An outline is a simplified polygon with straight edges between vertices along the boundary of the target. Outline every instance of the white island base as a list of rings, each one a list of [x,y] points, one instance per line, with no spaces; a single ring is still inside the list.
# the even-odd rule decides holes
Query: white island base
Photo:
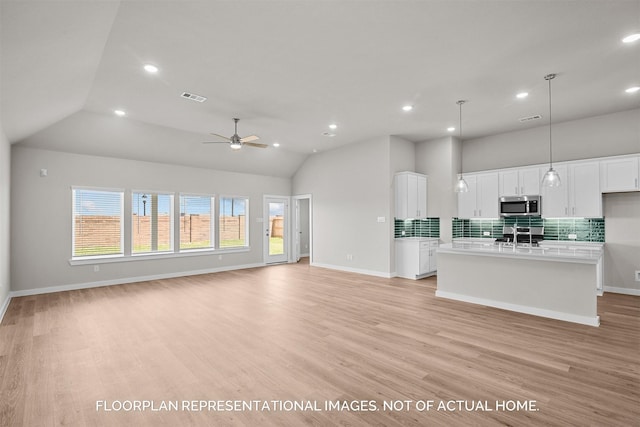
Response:
[[[566,321],[599,327],[600,320],[597,314],[597,267],[596,263],[574,262],[561,262],[549,260],[514,257],[490,256],[466,252],[442,251],[438,251],[438,271],[436,296]]]

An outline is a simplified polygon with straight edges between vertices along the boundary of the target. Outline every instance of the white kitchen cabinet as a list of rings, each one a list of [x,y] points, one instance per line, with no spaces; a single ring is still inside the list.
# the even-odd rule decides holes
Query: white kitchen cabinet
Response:
[[[411,172],[400,172],[395,175],[395,217],[399,219],[419,219],[427,217],[427,176]]]
[[[603,160],[600,163],[600,178],[601,192],[605,193],[610,192],[617,192],[636,191],[640,190],[640,156],[632,156],[619,158]]]
[[[511,169],[498,172],[499,176],[499,196],[511,196],[534,195],[540,195],[540,183],[541,181],[540,168],[536,167],[526,167],[528,168]]]
[[[465,174],[464,178],[468,185],[469,191],[464,193],[458,193],[458,218],[499,218],[498,206],[499,190],[497,171],[492,173],[470,174]]]
[[[396,240],[396,272],[397,276],[410,279],[417,279],[435,274],[437,267],[437,256],[436,254],[439,243],[438,238],[400,238]]]
[[[599,162],[589,162],[587,163],[579,163],[570,165],[569,169],[570,173],[569,177],[570,181],[570,195],[569,199],[571,212],[569,216],[578,217],[602,217],[602,198],[600,190],[599,167]]]
[[[542,187],[542,212],[544,217],[550,218],[573,217],[602,217],[602,206],[600,189],[599,168],[599,162],[586,162],[566,165],[556,165],[554,168],[560,176],[561,186],[552,188]]]

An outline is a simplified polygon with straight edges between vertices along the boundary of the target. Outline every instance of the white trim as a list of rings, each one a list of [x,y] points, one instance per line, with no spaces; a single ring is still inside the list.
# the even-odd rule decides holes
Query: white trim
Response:
[[[334,270],[349,272],[378,277],[385,278],[390,278],[394,277],[394,274],[377,271],[361,269],[341,266],[321,263],[312,262],[310,265],[316,267],[324,268]]]
[[[119,255],[110,256],[88,257],[69,259],[69,264],[73,266],[78,265],[88,265],[108,263],[114,263],[125,262],[175,258],[196,256],[217,255],[236,253],[250,252],[250,247],[245,247],[231,248],[221,249],[187,249],[180,252],[161,252],[149,253],[133,254],[129,256]]]
[[[593,317],[577,315],[532,307],[481,298],[458,294],[446,291],[436,290],[435,296],[438,297],[465,302],[487,306],[522,313],[576,323],[592,326],[600,326],[600,316]]]
[[[3,304],[0,308],[0,325],[7,310],[9,305],[12,298],[12,293],[10,292],[7,296]]]
[[[261,267],[266,266],[262,263],[249,264],[223,267],[198,270],[186,271],[144,276],[133,277],[91,282],[40,288],[16,291],[11,292],[11,297],[27,296],[82,289],[125,284],[155,280],[165,279],[212,273]]]
[[[622,294],[637,296],[640,296],[640,289],[628,288],[623,287],[605,286],[604,288],[604,292],[608,292]]]

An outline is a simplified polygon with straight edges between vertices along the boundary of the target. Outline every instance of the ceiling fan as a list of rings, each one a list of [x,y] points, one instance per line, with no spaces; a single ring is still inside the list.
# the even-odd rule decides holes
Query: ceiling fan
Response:
[[[207,141],[202,143],[228,143],[231,149],[238,150],[244,145],[261,148],[266,148],[268,144],[263,144],[251,142],[259,139],[259,137],[255,135],[247,136],[242,138],[238,136],[237,130],[238,118],[233,118],[235,125],[235,133],[230,137],[226,137],[218,134],[212,133],[210,134],[225,140],[223,141]]]

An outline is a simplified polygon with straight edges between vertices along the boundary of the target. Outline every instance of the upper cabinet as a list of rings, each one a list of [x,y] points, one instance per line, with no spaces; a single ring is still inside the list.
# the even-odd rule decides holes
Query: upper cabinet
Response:
[[[395,217],[398,219],[421,219],[427,217],[427,176],[411,172],[400,172],[395,175]]]
[[[528,168],[511,169],[499,172],[499,196],[506,196],[539,195],[541,178],[539,167],[526,167]]]
[[[631,156],[621,158],[607,159],[600,161],[600,184],[602,193],[611,192],[617,192],[636,191],[640,190],[640,178],[639,174],[640,166],[640,156]]]
[[[469,191],[464,193],[458,193],[458,218],[499,218],[498,206],[499,190],[498,186],[499,176],[497,172],[491,173],[465,174],[464,178],[468,185]]]
[[[602,208],[599,175],[599,162],[585,162],[565,165],[555,165],[554,169],[558,172],[561,182],[561,186],[552,188],[542,187],[542,210],[543,216],[549,218],[572,217],[602,217]]]

